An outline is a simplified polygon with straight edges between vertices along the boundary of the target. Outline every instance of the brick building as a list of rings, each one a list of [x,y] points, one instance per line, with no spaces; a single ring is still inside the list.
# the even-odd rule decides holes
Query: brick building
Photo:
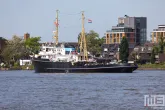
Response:
[[[26,39],[30,38],[30,34],[29,33],[25,33],[24,36],[24,40],[28,40]]]

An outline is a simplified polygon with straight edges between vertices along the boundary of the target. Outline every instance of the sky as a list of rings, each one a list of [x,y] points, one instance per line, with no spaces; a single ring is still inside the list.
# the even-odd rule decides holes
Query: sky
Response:
[[[100,37],[103,37],[106,30],[110,30],[112,26],[117,25],[118,17],[124,17],[124,15],[140,17],[147,17],[147,39],[150,40],[150,32],[154,29],[160,24],[165,24],[165,16],[164,12],[165,8],[164,3],[165,5],[165,0],[0,0],[0,37],[3,37],[7,39],[11,39],[13,35],[23,36],[27,31],[33,37],[40,36],[42,42],[54,42],[53,36],[53,32],[55,29],[54,23],[56,15],[56,10],[59,9],[59,42],[77,42],[78,35],[81,31],[82,26],[81,23],[81,12],[84,11],[85,17],[85,31],[88,32],[91,30],[93,30],[98,33]],[[92,24],[87,22],[88,18],[92,20]]]

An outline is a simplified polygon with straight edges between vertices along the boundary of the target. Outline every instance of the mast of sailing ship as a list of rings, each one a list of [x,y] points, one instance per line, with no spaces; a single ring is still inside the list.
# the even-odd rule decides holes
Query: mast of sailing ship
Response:
[[[60,10],[56,10],[56,19],[55,23],[56,29],[54,39],[55,37],[55,45],[58,45],[58,24],[59,26],[58,21],[58,11]]]
[[[80,54],[83,53],[84,59],[84,60],[88,61],[88,54],[87,50],[86,41],[85,31],[84,24],[85,23],[84,20],[85,22],[84,11],[82,11],[82,30],[80,38]]]

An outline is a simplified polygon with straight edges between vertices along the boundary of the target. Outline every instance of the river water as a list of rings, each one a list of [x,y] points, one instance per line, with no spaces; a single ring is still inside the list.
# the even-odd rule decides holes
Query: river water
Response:
[[[165,71],[142,71],[138,70],[132,73],[114,73],[106,74],[102,73],[92,74],[48,74],[38,74],[33,71],[0,71],[0,110],[138,110],[149,109],[146,107],[144,107],[144,95],[148,95],[157,94],[165,95]]]

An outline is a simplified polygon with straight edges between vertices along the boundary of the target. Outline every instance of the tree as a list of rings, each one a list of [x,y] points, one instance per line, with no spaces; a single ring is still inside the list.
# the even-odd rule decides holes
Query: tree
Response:
[[[163,53],[164,51],[165,42],[164,41],[165,39],[162,34],[159,38],[159,53]]]
[[[121,42],[119,46],[120,50],[119,48],[119,57],[122,62],[127,62],[128,61],[129,51],[129,45],[127,40],[126,37],[123,37]]]
[[[159,50],[158,46],[154,46],[153,48],[154,50],[154,54],[158,54],[160,52],[160,48]]]
[[[25,41],[19,37],[17,36],[13,36],[11,40],[6,41],[6,45],[1,54],[4,60],[7,64],[11,64],[11,62],[16,63],[19,59],[29,56],[30,54],[34,54],[33,55],[37,53],[39,51],[40,47],[39,40],[40,42],[40,37],[35,37],[29,38]]]
[[[133,52],[130,54],[132,59],[135,61],[137,61],[137,52]]]
[[[9,63],[12,57],[12,53],[11,55],[12,51],[11,48],[8,46],[6,46],[3,50],[1,54],[1,55],[3,59],[6,63]]]
[[[99,34],[92,30],[88,33],[85,33],[86,38],[87,50],[94,55],[101,54],[101,45],[103,44],[104,40],[103,38],[99,38]],[[78,41],[80,39],[81,33],[78,35]]]
[[[35,55],[33,54],[38,54],[39,48],[40,50],[40,45],[39,40],[40,42],[41,37],[30,37],[32,38],[28,38],[25,42],[26,47],[29,53],[30,54]]]
[[[21,38],[17,36],[13,36],[11,40],[6,41],[6,45],[1,54],[4,59],[6,63],[10,64],[11,61],[15,62],[17,61],[26,54],[26,50],[23,39],[21,39]]]
[[[151,58],[150,60],[153,65],[155,62],[155,53],[154,49],[152,49]]]
[[[4,39],[6,38],[0,37],[0,64],[3,59],[3,58],[1,54],[6,45],[6,41],[8,40]]]

